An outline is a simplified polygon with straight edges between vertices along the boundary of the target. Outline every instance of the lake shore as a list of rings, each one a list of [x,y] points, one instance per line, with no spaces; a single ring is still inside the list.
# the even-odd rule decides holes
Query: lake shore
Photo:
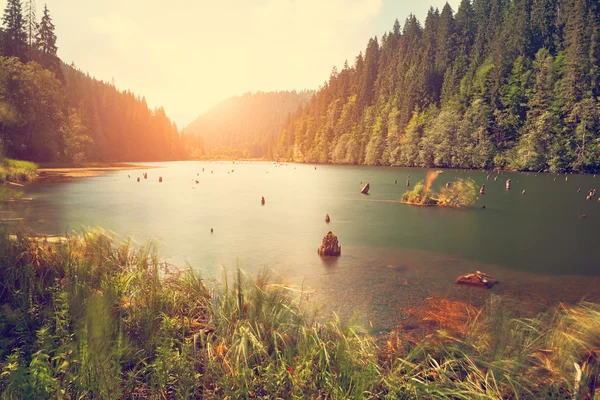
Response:
[[[406,324],[374,336],[356,323],[342,321],[333,313],[324,314],[300,295],[265,271],[252,278],[238,268],[228,283],[203,279],[197,271],[163,264],[152,245],[137,247],[129,240],[117,242],[101,228],[68,238],[68,251],[61,251],[63,244],[52,244],[21,232],[14,237],[1,233],[0,280],[6,288],[0,294],[3,305],[0,349],[4,374],[0,382],[0,391],[10,398],[36,390],[43,394],[35,398],[82,397],[89,393],[102,393],[111,398],[167,398],[164,393],[183,398],[416,398],[426,399],[455,398],[458,392],[465,398],[482,398],[482,388],[487,398],[592,398],[599,393],[595,385],[598,373],[597,353],[600,304],[591,301],[543,308],[542,312],[525,318],[512,312],[510,299],[494,295],[480,307],[472,307],[470,302],[437,297],[428,299],[425,305],[408,311],[421,325]],[[32,376],[42,367],[47,379],[42,383],[21,376]],[[577,369],[579,386],[571,384]]]
[[[36,180],[39,182],[47,182],[52,183],[59,182],[63,182],[78,178],[98,176],[108,172],[122,170],[152,169],[161,167],[149,165],[141,165],[117,162],[93,162],[95,163],[72,164],[50,163],[52,164],[39,164],[38,172]]]

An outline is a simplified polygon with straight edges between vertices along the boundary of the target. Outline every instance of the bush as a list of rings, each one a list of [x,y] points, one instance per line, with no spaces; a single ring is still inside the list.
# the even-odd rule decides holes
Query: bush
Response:
[[[478,200],[476,183],[470,179],[457,179],[441,189],[439,196],[439,205],[448,207],[461,208],[470,207]]]

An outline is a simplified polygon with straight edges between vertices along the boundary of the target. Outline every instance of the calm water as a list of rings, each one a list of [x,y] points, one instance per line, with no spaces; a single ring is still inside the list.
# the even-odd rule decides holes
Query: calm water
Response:
[[[22,216],[33,229],[41,233],[58,234],[99,225],[121,237],[132,236],[139,242],[156,239],[162,255],[174,264],[183,265],[186,260],[208,278],[221,276],[222,265],[232,269],[238,265],[252,275],[266,266],[276,271],[288,283],[313,293],[312,300],[344,313],[357,308],[363,318],[377,327],[388,327],[402,320],[404,310],[431,296],[449,296],[479,303],[492,293],[509,295],[536,308],[559,301],[573,301],[600,296],[600,202],[585,199],[588,189],[600,187],[600,177],[565,175],[506,173],[490,173],[488,181],[486,172],[445,170],[433,185],[438,188],[456,177],[471,177],[479,184],[486,183],[486,194],[480,197],[474,209],[460,210],[402,205],[397,202],[405,190],[405,179],[410,173],[412,185],[425,177],[428,170],[345,166],[320,166],[293,164],[278,166],[272,163],[178,162],[158,164],[159,169],[120,171],[58,184],[34,184],[22,189],[23,196],[34,198],[28,205],[12,205],[12,211]],[[502,283],[491,290],[460,287],[453,283],[457,275],[481,270],[494,275]],[[339,236],[343,256],[333,260],[321,259],[315,251],[329,229]],[[371,195],[360,195],[361,182],[371,184]],[[512,190],[507,192],[503,186],[509,177],[512,181]],[[148,180],[135,181],[144,172],[148,172]],[[324,220],[326,212],[332,218],[328,225]],[[261,206],[260,197],[265,196],[266,204]],[[585,220],[577,217],[587,213]]]

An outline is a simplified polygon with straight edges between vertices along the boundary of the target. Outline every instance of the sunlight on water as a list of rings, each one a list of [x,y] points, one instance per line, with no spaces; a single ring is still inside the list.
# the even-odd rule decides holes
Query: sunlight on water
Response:
[[[36,232],[51,234],[62,234],[90,226],[101,226],[121,237],[132,236],[140,243],[154,238],[167,261],[183,267],[187,261],[209,278],[220,277],[222,265],[231,270],[238,265],[252,275],[265,267],[274,270],[293,286],[307,288],[312,302],[327,304],[326,308],[348,314],[353,309],[360,309],[364,320],[381,327],[391,326],[404,318],[402,310],[431,296],[448,296],[480,303],[492,292],[522,299],[533,309],[558,301],[575,301],[594,294],[600,277],[600,205],[596,199],[586,200],[587,191],[596,187],[598,180],[590,176],[575,176],[554,180],[554,175],[445,170],[433,184],[434,191],[457,177],[474,179],[478,186],[486,183],[486,191],[471,210],[459,210],[431,207],[413,207],[399,204],[408,174],[415,183],[425,178],[428,170],[416,169],[359,167],[261,163],[174,162],[158,164],[160,169],[111,172],[105,175],[58,184],[35,184],[24,188],[24,195],[35,199],[29,204],[11,204],[12,211],[22,216]],[[502,283],[490,291],[461,287],[454,284],[457,275],[481,270],[493,275]],[[316,253],[323,237],[331,229],[339,238],[343,253],[339,259],[321,259]],[[360,188],[368,182],[372,186],[368,196],[360,195]],[[505,181],[511,178],[512,190],[505,190]],[[329,224],[324,221],[326,213],[332,218]]]

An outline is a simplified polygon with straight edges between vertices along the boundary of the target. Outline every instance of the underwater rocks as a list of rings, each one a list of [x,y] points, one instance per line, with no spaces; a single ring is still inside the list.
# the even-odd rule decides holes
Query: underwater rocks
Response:
[[[330,231],[329,231],[323,239],[321,246],[318,250],[318,254],[322,256],[341,256],[341,247],[338,243],[337,236]]]
[[[490,288],[499,283],[499,282],[488,275],[480,271],[476,271],[476,273],[472,274],[468,274],[459,276],[456,281],[457,284],[469,285]]]

